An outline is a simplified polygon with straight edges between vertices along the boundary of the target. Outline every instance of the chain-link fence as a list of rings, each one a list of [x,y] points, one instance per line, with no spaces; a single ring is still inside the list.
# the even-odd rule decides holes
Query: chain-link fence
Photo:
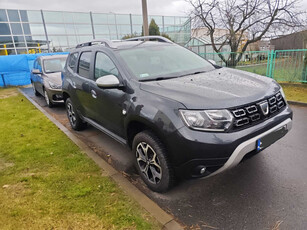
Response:
[[[212,53],[199,53],[199,55],[209,60],[214,60],[217,64],[217,65],[240,69],[246,71],[251,72],[269,77],[274,79],[280,82],[296,82],[307,83],[307,49],[298,49],[294,50],[286,50],[264,51],[247,51],[243,53],[238,52],[236,53],[232,52]],[[242,57],[239,61],[235,60],[240,56]]]

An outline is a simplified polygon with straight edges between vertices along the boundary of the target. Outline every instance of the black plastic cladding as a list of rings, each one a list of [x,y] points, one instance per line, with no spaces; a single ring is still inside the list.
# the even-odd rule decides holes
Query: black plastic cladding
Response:
[[[286,104],[280,92],[278,92],[278,93],[264,100],[260,100],[263,102],[267,101],[268,103],[269,109],[269,113],[266,115],[263,114],[259,105],[258,104],[260,101],[256,102],[240,107],[235,108],[230,110],[234,116],[234,120],[233,131],[236,131],[256,124],[276,115],[280,110],[284,108]]]

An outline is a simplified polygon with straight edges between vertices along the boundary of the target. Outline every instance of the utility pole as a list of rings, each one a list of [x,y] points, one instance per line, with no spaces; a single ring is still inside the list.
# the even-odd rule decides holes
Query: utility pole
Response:
[[[143,22],[143,28],[144,36],[148,36],[149,35],[148,20],[147,4],[147,0],[142,0],[142,6]]]

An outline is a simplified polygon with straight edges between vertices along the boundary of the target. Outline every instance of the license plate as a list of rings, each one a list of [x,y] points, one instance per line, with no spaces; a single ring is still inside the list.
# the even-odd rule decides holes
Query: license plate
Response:
[[[284,126],[274,131],[259,139],[258,139],[256,143],[256,147],[257,151],[260,151],[265,148],[269,146],[275,142],[279,139],[281,138],[288,132],[287,125],[284,125]]]

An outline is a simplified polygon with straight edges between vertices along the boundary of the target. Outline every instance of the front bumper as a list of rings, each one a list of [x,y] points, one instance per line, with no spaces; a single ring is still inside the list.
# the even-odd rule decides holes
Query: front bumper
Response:
[[[62,103],[64,102],[63,97],[63,93],[62,89],[55,89],[50,88],[46,89],[48,95],[50,100],[51,100],[52,103]]]
[[[228,169],[230,169],[239,164],[246,154],[256,150],[256,141],[273,132],[285,126],[287,127],[287,132],[289,132],[292,128],[292,120],[291,118],[287,118],[286,120],[267,131],[248,140],[240,144],[234,151],[230,157],[224,165],[216,171],[211,174],[210,175],[210,176],[215,175],[224,171]]]
[[[170,154],[177,176],[182,177],[202,177],[216,174],[231,168],[240,163],[244,157],[250,153],[256,153],[256,141],[260,138],[287,124],[288,132],[292,126],[292,111],[287,105],[281,112],[270,118],[258,124],[239,131],[224,133],[204,132],[192,130],[185,126],[179,129],[174,133],[170,135],[166,138],[166,144]],[[206,173],[200,175],[199,170],[202,166],[206,168]]]

